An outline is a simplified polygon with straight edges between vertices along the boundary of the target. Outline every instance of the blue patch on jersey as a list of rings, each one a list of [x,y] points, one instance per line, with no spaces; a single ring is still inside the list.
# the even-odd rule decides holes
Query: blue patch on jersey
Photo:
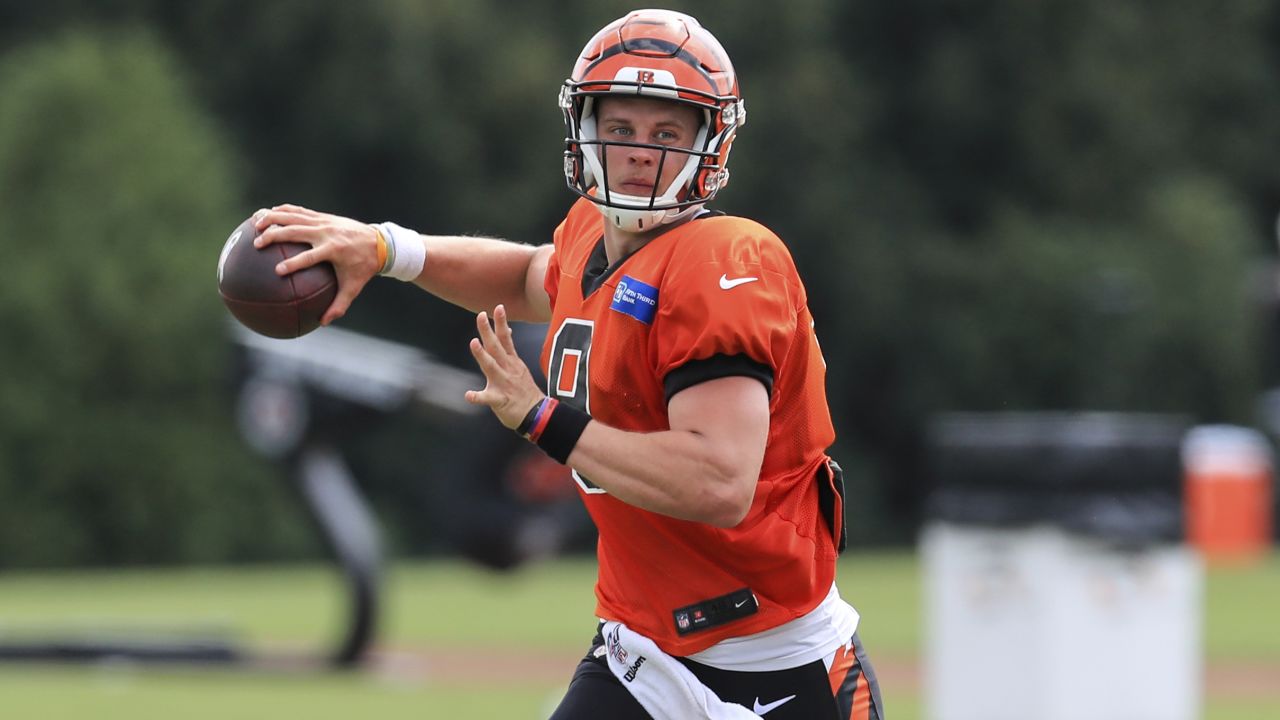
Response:
[[[618,283],[612,299],[611,309],[628,315],[645,324],[652,324],[656,312],[658,297],[658,289],[641,281],[635,279],[630,276],[624,275]]]

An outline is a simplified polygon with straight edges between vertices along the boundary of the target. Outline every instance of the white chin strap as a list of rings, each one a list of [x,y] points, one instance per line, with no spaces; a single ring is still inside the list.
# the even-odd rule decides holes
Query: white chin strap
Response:
[[[636,233],[650,230],[661,225],[673,222],[703,208],[701,203],[679,208],[670,207],[678,202],[677,194],[688,186],[700,163],[698,155],[688,154],[684,167],[662,194],[654,196],[651,209],[649,196],[638,196],[609,191],[601,185],[608,180],[598,154],[599,145],[582,145],[587,184],[597,186],[597,199],[605,202],[593,203],[611,225],[626,232]],[[581,135],[584,140],[596,140],[598,136],[592,99],[588,97],[580,121]],[[708,124],[704,121],[694,143],[693,148],[702,147],[705,142]],[[668,154],[680,153],[675,149]]]
[[[647,209],[649,197],[634,196],[617,193],[609,193],[609,199],[615,205],[593,204],[605,216],[608,222],[617,228],[626,232],[637,233],[652,229],[660,225],[670,223],[702,208],[702,203],[679,208],[653,210]],[[641,204],[644,209],[633,209],[617,206],[616,203]],[[661,201],[664,196],[659,196],[656,201]]]

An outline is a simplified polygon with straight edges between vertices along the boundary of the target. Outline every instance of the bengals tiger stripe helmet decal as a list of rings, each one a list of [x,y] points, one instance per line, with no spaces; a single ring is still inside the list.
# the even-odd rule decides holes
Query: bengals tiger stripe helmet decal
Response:
[[[691,16],[667,10],[637,10],[607,25],[588,42],[559,95],[566,128],[564,171],[569,188],[596,204],[612,225],[631,232],[646,230],[696,212],[728,183],[728,156],[737,130],[745,123],[746,109],[730,59],[721,44]],[[686,150],[657,145],[640,145],[662,151],[660,162],[685,162],[682,170],[668,188],[655,188],[650,196],[626,195],[609,190],[604,151],[605,145],[639,145],[635,143],[605,142],[596,133],[595,100],[604,95],[653,97],[689,105],[701,111],[702,125],[692,148]]]

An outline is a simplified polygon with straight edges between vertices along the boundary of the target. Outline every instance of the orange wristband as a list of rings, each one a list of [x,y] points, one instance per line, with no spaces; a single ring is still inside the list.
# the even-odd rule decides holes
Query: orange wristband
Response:
[[[377,238],[376,246],[377,250],[378,272],[383,272],[386,268],[388,256],[387,242],[381,230],[375,225],[371,225],[375,231]]]

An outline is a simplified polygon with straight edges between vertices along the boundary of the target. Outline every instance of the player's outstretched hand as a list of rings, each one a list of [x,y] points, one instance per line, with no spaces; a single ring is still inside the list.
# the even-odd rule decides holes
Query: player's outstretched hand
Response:
[[[528,412],[543,396],[527,367],[515,350],[505,307],[499,303],[494,310],[492,328],[487,314],[483,311],[477,314],[478,337],[470,340],[470,349],[487,381],[485,389],[466,391],[466,400],[470,403],[488,405],[505,427],[516,429]]]
[[[338,280],[338,291],[334,300],[321,319],[321,324],[326,325],[343,316],[362,289],[378,272],[377,232],[371,225],[348,218],[319,212],[291,204],[285,204],[257,211],[254,216],[255,224],[261,233],[254,244],[259,248],[275,242],[302,242],[313,247],[278,264],[277,274],[284,275],[324,262],[332,263]]]

